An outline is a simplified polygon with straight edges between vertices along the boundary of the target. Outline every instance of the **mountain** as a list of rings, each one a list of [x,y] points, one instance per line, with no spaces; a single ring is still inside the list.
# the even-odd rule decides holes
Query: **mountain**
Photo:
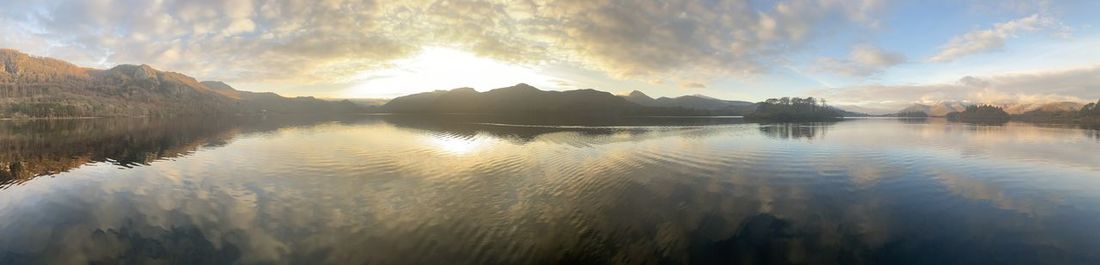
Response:
[[[1050,102],[1046,103],[1029,103],[1007,104],[994,104],[1001,109],[1005,112],[1012,115],[1017,115],[1032,112],[1056,113],[1063,112],[1075,112],[1081,109],[1085,105],[1077,102]],[[966,107],[973,105],[960,102],[943,102],[931,105],[919,104],[914,104],[899,111],[897,113],[923,112],[931,116],[946,116],[947,113],[954,112],[962,112],[966,110]]]
[[[930,116],[942,117],[952,112],[960,112],[965,110],[968,105],[960,102],[942,102],[933,105],[915,104],[898,111],[897,113],[902,113],[923,112]]]
[[[861,106],[853,105],[830,105],[833,107],[846,112],[861,114],[864,116],[880,115],[884,115],[893,114],[890,110],[886,110],[878,108],[873,108]]]
[[[613,114],[636,113],[645,110],[640,106],[606,92],[588,89],[565,91],[544,91],[523,83],[514,86],[496,89],[485,92],[479,92],[471,88],[462,88],[421,93],[395,98],[380,107],[381,111],[403,113],[542,113]]]
[[[657,106],[658,102],[654,98],[650,97],[642,92],[637,90],[635,90],[630,93],[624,97],[626,100],[642,106]]]
[[[868,117],[873,115],[860,111],[850,110],[846,108],[844,108],[833,106],[827,106],[826,108],[830,109],[844,117]]]
[[[655,99],[639,91],[636,90],[622,97],[628,101],[643,106],[653,107],[680,108],[696,110],[719,111],[729,112],[732,114],[742,115],[750,113],[756,108],[756,104],[751,102],[723,100],[701,95],[691,95],[676,97],[677,98],[662,97]]]
[[[1075,102],[1050,102],[1048,103],[1034,103],[1012,104],[1002,105],[1004,111],[1010,114],[1021,114],[1035,111],[1044,112],[1076,112],[1086,105]]]
[[[347,99],[339,99],[342,100],[346,100],[356,104],[360,106],[367,107],[375,107],[383,105],[390,100],[388,99],[366,98],[351,98]]]
[[[246,114],[255,113],[281,113],[346,112],[358,110],[351,102],[329,102],[308,97],[288,98],[272,93],[257,93],[237,90],[224,83],[214,81],[200,82],[189,76],[179,73],[158,70],[148,65],[120,65],[106,70],[80,67],[67,62],[50,58],[32,56],[12,49],[0,49],[0,118],[25,117],[149,116]]]

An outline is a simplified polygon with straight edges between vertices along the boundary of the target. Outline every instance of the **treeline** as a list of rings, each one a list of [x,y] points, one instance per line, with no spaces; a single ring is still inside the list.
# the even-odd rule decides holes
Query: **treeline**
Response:
[[[900,117],[915,118],[926,118],[930,116],[926,113],[922,111],[908,111],[906,112],[900,112],[893,115],[892,116]]]
[[[1006,122],[1010,120],[1029,122],[1082,123],[1100,125],[1100,101],[1094,103],[1090,103],[1084,106],[1078,111],[1053,111],[1035,110],[1019,114],[1010,115],[1000,107],[989,105],[984,105],[968,106],[965,111],[959,112],[954,112],[947,114],[946,118],[953,121],[974,122]]]
[[[1090,103],[1084,106],[1079,112],[1080,118],[1082,122],[1095,125],[1100,125],[1100,99],[1095,103]]]
[[[1011,116],[1000,107],[989,105],[974,105],[970,106],[967,106],[965,110],[961,112],[952,112],[947,114],[946,118],[951,121],[976,122],[1006,122],[1010,120]]]
[[[812,97],[804,98],[792,97],[785,97],[781,98],[772,98],[764,101],[757,104],[756,110],[750,114],[745,116],[745,119],[763,121],[823,121],[836,120],[841,118],[843,114],[834,108],[827,106],[824,99],[819,100]]]

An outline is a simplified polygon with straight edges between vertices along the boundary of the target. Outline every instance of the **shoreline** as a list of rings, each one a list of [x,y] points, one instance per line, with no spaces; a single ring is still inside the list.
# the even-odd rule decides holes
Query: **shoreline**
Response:
[[[42,118],[44,117],[21,118],[0,118],[0,121],[26,121],[47,120],[75,120],[92,119],[96,119],[109,118],[107,117],[97,117],[91,116],[93,117],[50,117]],[[126,117],[129,118],[141,118],[139,117]],[[122,116],[118,118],[123,118]]]

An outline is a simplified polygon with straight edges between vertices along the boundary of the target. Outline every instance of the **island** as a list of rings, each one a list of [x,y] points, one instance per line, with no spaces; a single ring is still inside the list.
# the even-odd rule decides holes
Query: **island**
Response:
[[[947,114],[946,117],[949,121],[954,121],[980,123],[1003,123],[1008,121],[1012,118],[1003,108],[990,105],[970,105],[972,106],[967,106],[965,110],[960,112],[952,112]]]
[[[1079,111],[1080,121],[1082,123],[1088,125],[1092,127],[1100,127],[1100,99],[1095,103],[1090,103],[1086,105]]]
[[[751,121],[774,122],[803,122],[834,121],[842,119],[844,112],[828,106],[824,104],[825,100],[819,100],[812,97],[804,98],[793,97],[795,98],[784,97],[779,99],[773,98],[759,103],[755,111],[744,117]]]

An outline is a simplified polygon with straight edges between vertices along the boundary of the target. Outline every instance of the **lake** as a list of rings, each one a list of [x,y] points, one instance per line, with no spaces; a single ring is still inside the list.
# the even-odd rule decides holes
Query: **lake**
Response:
[[[733,117],[699,118],[667,117],[577,120],[450,115],[440,116],[379,115],[330,118],[286,117],[223,119],[106,119],[0,122],[0,264],[705,264],[1100,264],[1100,131],[1067,126],[1022,124],[981,125],[947,122],[943,120],[858,119],[832,123],[756,124]]]

